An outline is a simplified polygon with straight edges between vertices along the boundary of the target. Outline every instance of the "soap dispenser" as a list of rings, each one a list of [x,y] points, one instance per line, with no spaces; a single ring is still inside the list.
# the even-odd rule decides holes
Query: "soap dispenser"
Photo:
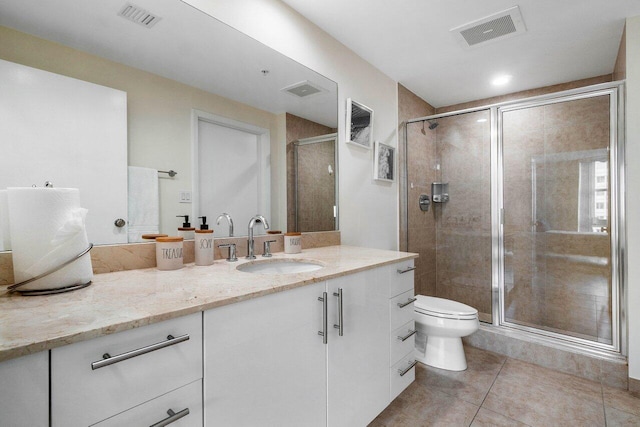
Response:
[[[195,228],[190,226],[191,225],[189,221],[189,215],[178,215],[175,217],[180,217],[184,218],[183,226],[178,228],[178,235],[186,240],[190,239],[194,239],[195,235]]]
[[[197,218],[201,219],[200,230],[208,230],[209,228],[209,224],[208,226],[206,216],[202,216]]]

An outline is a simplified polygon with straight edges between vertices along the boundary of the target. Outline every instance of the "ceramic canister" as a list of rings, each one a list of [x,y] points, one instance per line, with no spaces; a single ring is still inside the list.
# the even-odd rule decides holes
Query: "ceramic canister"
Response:
[[[170,237],[160,237],[156,238],[156,256],[157,268],[160,270],[175,270],[183,267],[183,237],[168,236]]]
[[[213,264],[214,260],[213,230],[195,230],[195,264],[199,266],[207,266]]]
[[[302,249],[301,234],[300,232],[290,232],[284,234],[284,245],[285,253],[289,254],[300,253]]]

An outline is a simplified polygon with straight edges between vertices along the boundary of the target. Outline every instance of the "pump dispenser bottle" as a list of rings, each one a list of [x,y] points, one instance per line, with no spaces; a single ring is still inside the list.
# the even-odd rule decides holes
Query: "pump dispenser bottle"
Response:
[[[186,240],[190,239],[194,239],[195,235],[195,228],[191,226],[190,222],[189,221],[189,215],[178,215],[175,217],[179,217],[184,218],[183,226],[178,228],[178,235]]]

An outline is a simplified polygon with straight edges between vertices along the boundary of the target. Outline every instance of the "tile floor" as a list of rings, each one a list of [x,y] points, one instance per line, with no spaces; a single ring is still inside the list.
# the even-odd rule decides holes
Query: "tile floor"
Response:
[[[397,398],[368,427],[395,426],[417,427],[422,426],[526,426],[640,426],[640,396],[592,381],[548,369],[473,347],[465,346],[468,369],[459,373],[429,367],[419,364],[416,370],[416,381]]]

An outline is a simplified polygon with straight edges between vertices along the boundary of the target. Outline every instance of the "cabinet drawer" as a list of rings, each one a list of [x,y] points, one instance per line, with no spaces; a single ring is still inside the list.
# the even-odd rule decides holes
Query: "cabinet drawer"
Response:
[[[390,365],[393,365],[411,353],[412,355],[415,348],[415,324],[413,320],[400,327],[391,331],[390,338]]]
[[[414,291],[414,259],[402,262],[393,265],[391,271],[390,270],[391,277],[389,289],[390,290],[389,297],[394,297],[409,290]]]
[[[202,378],[202,312],[191,315],[90,340],[51,350],[52,426],[84,426],[100,421]],[[97,369],[94,362],[102,361],[107,352],[114,361],[120,356],[143,348],[147,352]]]
[[[153,425],[161,421],[165,420],[170,423],[171,427],[194,427],[203,425],[202,400],[202,382],[199,380],[156,398],[96,424],[93,426],[100,427],[145,426]],[[172,416],[175,421],[166,419]],[[172,415],[167,412],[172,410]]]
[[[412,289],[389,300],[390,318],[390,329],[394,330],[414,319],[414,305],[412,301],[414,298],[414,291]]]
[[[413,353],[411,353],[398,362],[390,368],[390,401],[392,401],[415,380],[415,358]]]

